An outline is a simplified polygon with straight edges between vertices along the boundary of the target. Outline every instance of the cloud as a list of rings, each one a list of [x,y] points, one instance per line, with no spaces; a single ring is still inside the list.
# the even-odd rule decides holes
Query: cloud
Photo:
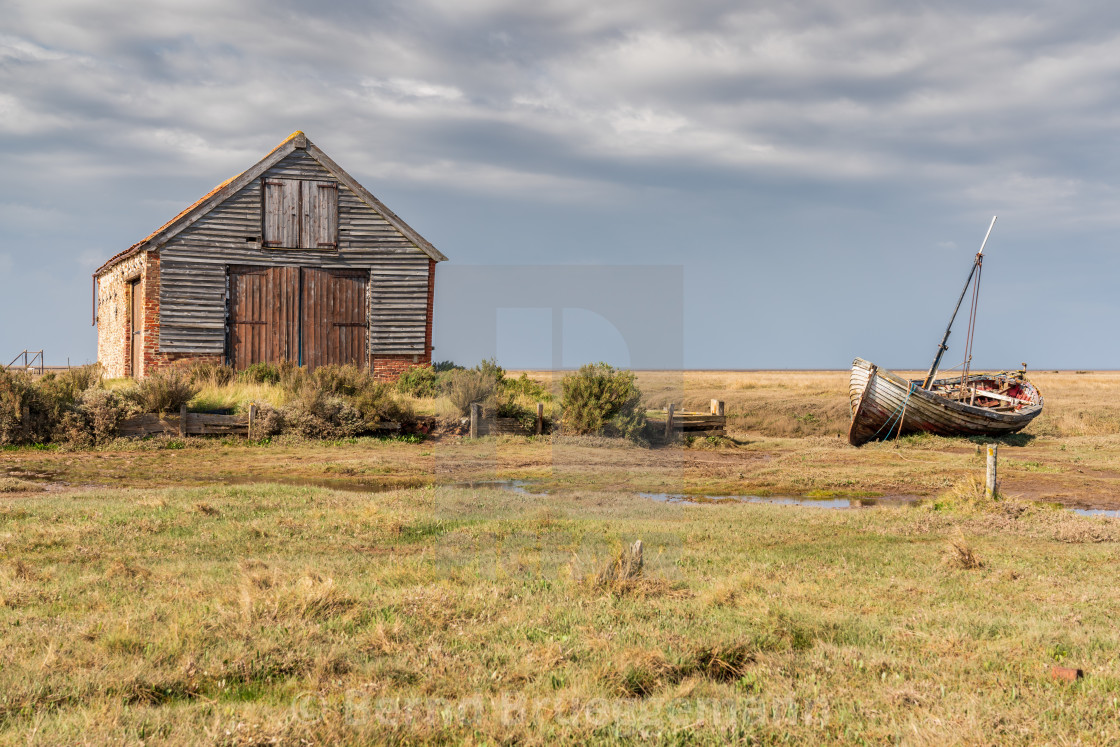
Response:
[[[530,4],[514,0],[388,0],[376,4],[347,0],[315,7],[299,1],[135,0],[93,4],[81,0],[15,1],[6,10],[0,62],[0,242],[31,238],[69,261],[131,243],[221,180],[251,165],[292,130],[302,129],[376,192],[437,195],[452,207],[469,203],[483,224],[517,225],[508,205],[540,206],[534,220],[555,220],[547,233],[524,229],[541,252],[570,251],[534,238],[588,221],[587,212],[634,221],[624,228],[599,226],[616,237],[604,251],[646,256],[666,234],[693,256],[707,250],[742,257],[786,236],[785,229],[755,230],[767,220],[797,223],[818,261],[840,251],[841,238],[890,212],[912,227],[944,215],[923,247],[948,242],[971,247],[972,235],[954,231],[997,213],[1034,240],[1077,230],[1110,247],[1117,221],[1115,80],[1120,76],[1120,8],[1078,7],[1049,0],[1008,3],[899,4],[883,0],[747,4],[725,0],[546,0]],[[885,254],[893,238],[845,244]]]

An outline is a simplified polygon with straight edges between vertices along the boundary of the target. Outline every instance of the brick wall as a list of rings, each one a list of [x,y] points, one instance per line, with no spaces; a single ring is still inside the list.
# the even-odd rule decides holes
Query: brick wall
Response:
[[[379,381],[392,382],[396,381],[403,372],[409,368],[419,365],[430,365],[430,356],[404,354],[402,355],[382,355],[370,356],[369,365],[374,378]]]
[[[145,258],[142,254],[123,261],[109,270],[97,279],[97,315],[98,361],[103,366],[105,377],[120,378],[130,375],[130,346],[131,332],[130,307],[131,281],[141,277],[141,295],[143,295]]]

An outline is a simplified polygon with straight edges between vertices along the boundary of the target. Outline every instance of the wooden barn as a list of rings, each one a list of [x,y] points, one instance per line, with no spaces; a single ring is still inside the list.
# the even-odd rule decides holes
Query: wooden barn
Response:
[[[307,366],[352,363],[370,367],[376,376],[391,380],[410,365],[430,363],[435,264],[447,258],[357,182],[301,132],[295,132],[251,168],[221,184],[150,235],[110,259],[94,273],[94,306],[98,337],[98,358],[108,377],[140,377],[173,363],[195,361],[225,362],[240,370],[254,363],[288,360]]]

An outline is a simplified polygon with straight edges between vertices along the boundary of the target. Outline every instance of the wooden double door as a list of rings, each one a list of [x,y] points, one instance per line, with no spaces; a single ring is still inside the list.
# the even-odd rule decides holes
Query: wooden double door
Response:
[[[230,364],[239,371],[258,361],[274,363],[287,360],[312,368],[328,364],[366,364],[368,321],[367,312],[368,270],[294,267],[230,266],[229,271],[229,337],[227,352]]]

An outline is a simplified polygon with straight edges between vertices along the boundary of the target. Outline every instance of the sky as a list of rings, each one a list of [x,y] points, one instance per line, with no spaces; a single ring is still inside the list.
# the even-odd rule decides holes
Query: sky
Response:
[[[509,367],[607,361],[621,365],[682,365],[688,368],[846,368],[856,355],[896,368],[928,366],[992,215],[1000,215],[986,250],[973,367],[1120,368],[1119,252],[1120,5],[1091,2],[918,2],[870,0],[771,3],[646,0],[423,0],[327,3],[136,0],[0,0],[0,359],[42,347],[50,364],[95,360],[89,274],[224,179],[249,167],[294,130],[300,130],[451,259],[438,267],[434,357],[470,363],[493,354]],[[563,294],[565,273],[533,272],[532,267],[574,266],[589,277],[619,278],[604,291],[616,309],[651,309],[643,339],[627,338],[605,314]],[[546,292],[468,319],[457,312],[469,279],[489,276],[514,284],[554,282]],[[960,363],[967,311],[949,341],[946,366]],[[642,287],[649,272],[667,281],[662,288]]]

